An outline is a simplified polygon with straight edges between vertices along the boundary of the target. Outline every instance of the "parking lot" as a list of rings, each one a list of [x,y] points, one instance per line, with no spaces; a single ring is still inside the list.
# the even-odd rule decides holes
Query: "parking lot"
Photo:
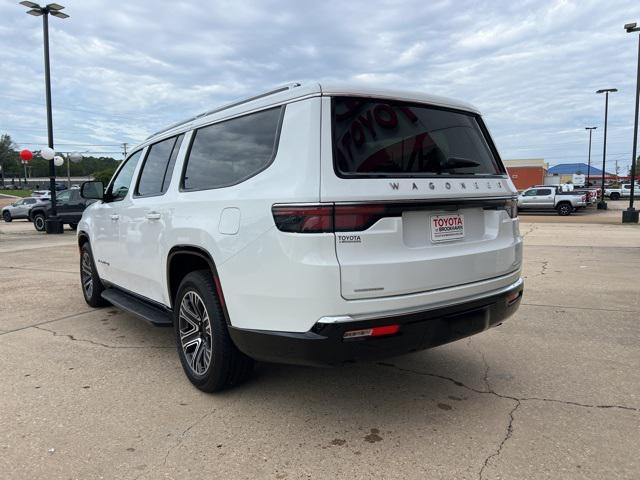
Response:
[[[27,221],[0,225],[0,370],[0,478],[119,478],[128,479],[189,478],[304,479],[308,478],[497,479],[631,479],[640,478],[640,354],[640,227],[620,224],[620,211],[627,203],[613,201],[609,212],[587,212],[562,218],[554,214],[522,216],[521,231],[525,237],[525,295],[519,312],[502,326],[466,340],[382,362],[326,369],[259,364],[252,380],[236,389],[209,396],[192,387],[181,370],[170,329],[155,328],[111,307],[93,311],[84,302],[79,286],[78,257],[74,231],[58,236],[39,235]]]

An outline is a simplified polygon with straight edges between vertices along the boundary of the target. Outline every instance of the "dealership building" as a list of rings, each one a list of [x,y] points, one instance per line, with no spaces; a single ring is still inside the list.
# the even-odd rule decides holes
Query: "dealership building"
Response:
[[[544,184],[544,180],[550,165],[541,158],[535,158],[533,159],[526,159],[504,160],[505,166],[512,181],[518,190],[523,190],[532,186]]]

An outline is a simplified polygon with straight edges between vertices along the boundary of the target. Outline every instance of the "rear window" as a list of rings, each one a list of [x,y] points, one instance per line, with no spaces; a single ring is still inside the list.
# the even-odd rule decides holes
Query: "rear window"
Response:
[[[334,161],[336,173],[344,177],[413,177],[443,175],[498,175],[502,172],[485,138],[477,116],[473,114],[408,103],[352,97],[333,97],[332,102]]]
[[[280,122],[284,107],[277,107],[211,125],[196,130],[187,160],[183,178],[182,188],[186,190],[213,189],[237,184],[257,174],[271,164],[276,152]]]

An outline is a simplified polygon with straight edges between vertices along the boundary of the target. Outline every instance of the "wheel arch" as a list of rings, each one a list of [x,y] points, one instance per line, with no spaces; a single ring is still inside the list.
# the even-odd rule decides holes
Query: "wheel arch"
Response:
[[[88,233],[84,231],[79,231],[77,235],[78,247],[81,248],[85,243],[89,243],[90,241]]]
[[[170,305],[173,310],[175,297],[182,279],[190,272],[198,270],[209,270],[213,278],[217,294],[223,310],[227,324],[231,324],[224,297],[219,275],[214,261],[210,254],[205,250],[199,247],[190,245],[179,245],[171,248],[167,256],[166,271],[166,275],[168,294]]]

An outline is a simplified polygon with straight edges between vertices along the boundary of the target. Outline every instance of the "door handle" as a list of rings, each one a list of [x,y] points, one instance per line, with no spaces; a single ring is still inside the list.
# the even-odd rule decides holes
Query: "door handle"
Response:
[[[161,214],[157,212],[150,212],[145,215],[145,217],[149,220],[158,220],[161,218]]]
[[[110,215],[111,220],[114,221],[120,220],[119,219],[119,215],[117,214],[114,214]]]

